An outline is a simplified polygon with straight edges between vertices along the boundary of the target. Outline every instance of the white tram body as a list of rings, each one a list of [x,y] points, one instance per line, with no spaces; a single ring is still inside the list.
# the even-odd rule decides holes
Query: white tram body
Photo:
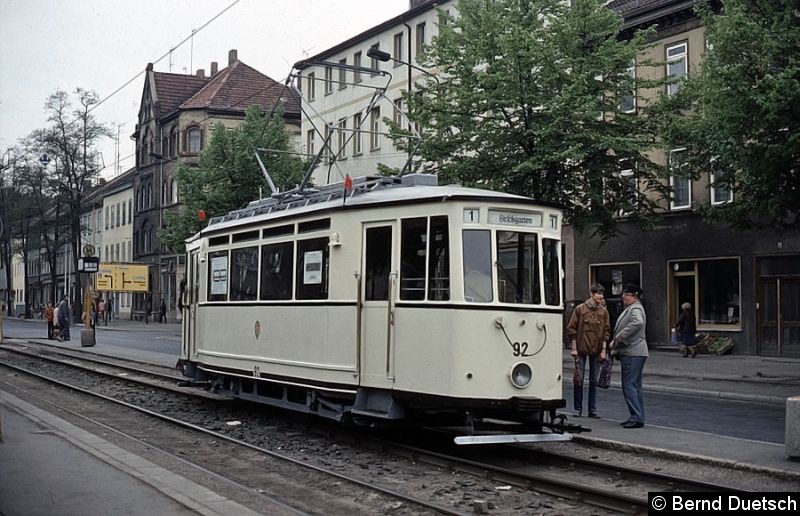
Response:
[[[343,185],[331,185],[301,199],[256,201],[246,208],[214,220],[187,243],[187,283],[183,292],[182,369],[185,375],[236,396],[356,423],[383,421],[460,422],[492,418],[541,425],[542,415],[564,406],[562,384],[561,210],[519,196],[455,186],[436,186],[436,176],[410,175],[401,178],[375,177],[359,179],[345,197]]]

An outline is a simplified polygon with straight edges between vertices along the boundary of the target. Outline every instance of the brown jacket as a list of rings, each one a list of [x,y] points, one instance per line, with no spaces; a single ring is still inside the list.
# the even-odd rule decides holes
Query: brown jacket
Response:
[[[51,307],[46,307],[44,312],[44,316],[47,321],[53,322],[54,316],[54,309]]]
[[[597,304],[591,298],[576,307],[571,316],[567,328],[567,333],[571,342],[576,340],[578,353],[585,355],[599,355],[604,344],[608,341],[610,334],[610,318],[606,308]]]

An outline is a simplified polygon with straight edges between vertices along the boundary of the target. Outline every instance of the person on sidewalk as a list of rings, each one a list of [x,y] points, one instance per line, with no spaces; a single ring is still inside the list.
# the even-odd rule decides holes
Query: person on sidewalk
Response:
[[[696,319],[690,303],[684,302],[681,306],[681,313],[675,327],[680,341],[684,346],[684,351],[683,358],[687,357],[691,353],[693,358],[697,356],[696,341]]]
[[[63,296],[58,308],[58,320],[60,332],[58,340],[63,341],[70,341],[70,334],[69,330],[72,312],[70,306],[67,296]]]
[[[622,300],[625,307],[616,321],[613,339],[610,345],[611,351],[621,362],[623,395],[627,404],[630,416],[628,420],[622,423],[623,428],[630,429],[643,427],[645,422],[642,380],[644,364],[649,355],[645,336],[646,322],[645,310],[640,302],[642,291],[637,285],[629,284],[623,288]]]
[[[604,287],[598,283],[590,287],[588,299],[573,310],[567,328],[567,333],[571,343],[571,354],[575,359],[575,366],[573,398],[574,415],[579,418],[582,414],[583,400],[583,381],[585,376],[587,357],[589,364],[589,383],[588,416],[592,418],[599,418],[596,408],[597,388],[597,381],[599,369],[599,361],[606,361],[606,344],[610,336],[609,313],[603,305],[604,297]]]
[[[160,303],[159,312],[159,324],[168,322],[167,321],[167,307],[164,299],[161,299]]]
[[[48,340],[53,340],[54,320],[54,308],[52,303],[48,302],[44,311],[44,317],[47,321],[48,328],[47,329],[47,336]]]

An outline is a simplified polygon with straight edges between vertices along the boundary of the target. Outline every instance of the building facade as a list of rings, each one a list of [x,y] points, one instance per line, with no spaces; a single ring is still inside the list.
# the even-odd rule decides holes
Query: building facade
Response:
[[[132,258],[135,262],[149,264],[149,294],[136,294],[132,310],[142,312],[159,306],[161,299],[165,299],[169,318],[177,317],[178,287],[184,273],[184,255],[169,252],[161,243],[157,232],[166,225],[165,213],[179,208],[178,186],[174,174],[179,163],[196,165],[201,151],[208,143],[213,128],[218,122],[228,127],[236,127],[244,120],[246,110],[255,103],[268,112],[278,103],[282,104],[288,130],[297,141],[299,130],[299,104],[295,93],[239,60],[237,50],[230,50],[226,69],[219,70],[217,62],[212,62],[209,77],[202,68],[194,75],[156,72],[148,63],[136,131],[132,137],[136,142],[136,164],[133,185],[133,221]]]
[[[129,263],[133,262],[133,228],[134,224],[133,213],[133,187],[136,169],[131,168],[109,182],[103,190],[102,207],[102,244],[98,246],[99,253],[102,262]],[[103,297],[112,302],[112,317],[127,319],[131,317],[133,294],[125,292],[102,292]]]

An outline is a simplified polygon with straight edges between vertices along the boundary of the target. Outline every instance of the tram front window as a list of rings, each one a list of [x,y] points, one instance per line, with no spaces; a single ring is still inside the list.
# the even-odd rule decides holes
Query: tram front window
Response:
[[[489,302],[493,301],[492,282],[491,249],[491,235],[489,230],[464,230],[462,234],[464,277],[464,297],[466,302]]]
[[[540,304],[541,300],[537,235],[532,233],[526,233],[507,231],[498,231],[496,235],[497,241],[497,258],[498,298],[500,302],[507,303]]]

